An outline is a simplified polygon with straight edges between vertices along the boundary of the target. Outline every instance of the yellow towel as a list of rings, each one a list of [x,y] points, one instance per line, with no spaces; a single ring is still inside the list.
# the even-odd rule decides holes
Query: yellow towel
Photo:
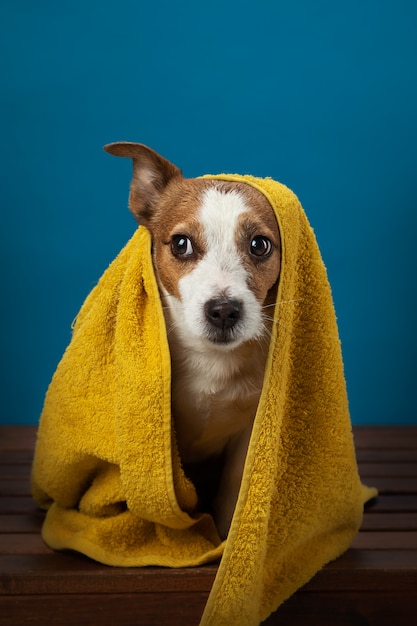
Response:
[[[105,564],[121,566],[193,566],[222,558],[201,623],[205,626],[256,626],[326,563],[346,550],[360,526],[364,502],[377,492],[360,485],[351,431],[339,339],[330,289],[315,238],[297,198],[288,188],[272,180],[225,174],[212,178],[248,183],[263,193],[275,210],[282,238],[282,267],[265,380],[251,438],[238,502],[227,541],[221,543],[210,515],[198,512],[195,488],[185,476],[177,453],[170,412],[170,358],[161,304],[152,265],[150,233],[141,226],[92,290],[78,316],[70,343],[51,382],[40,423],[32,476],[34,498],[48,510],[43,528],[43,538],[53,549],[75,549]]]

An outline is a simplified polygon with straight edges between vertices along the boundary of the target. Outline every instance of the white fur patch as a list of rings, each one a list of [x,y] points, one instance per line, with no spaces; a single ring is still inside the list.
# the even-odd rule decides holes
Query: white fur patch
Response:
[[[205,191],[198,215],[206,244],[206,253],[193,270],[178,281],[181,298],[180,308],[184,323],[177,325],[177,329],[182,331],[182,340],[197,348],[200,343],[206,344],[208,339],[208,324],[203,307],[210,299],[225,297],[242,302],[243,308],[242,317],[233,329],[233,341],[219,347],[228,349],[233,348],[248,340],[258,337],[262,331],[262,323],[261,308],[254,295],[248,286],[248,276],[237,247],[236,238],[239,215],[250,210],[240,193],[234,191],[226,193],[214,188]]]

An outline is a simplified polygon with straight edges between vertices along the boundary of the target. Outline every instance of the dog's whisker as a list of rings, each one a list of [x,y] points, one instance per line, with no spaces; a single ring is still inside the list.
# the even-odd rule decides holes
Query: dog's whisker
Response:
[[[168,327],[167,325],[166,332],[167,330],[167,335],[171,334],[176,328],[180,326],[180,323],[178,322],[172,322]]]
[[[262,307],[263,315],[263,319],[269,323],[272,327],[275,324],[280,327],[284,329],[289,333],[294,336],[295,334],[293,330],[282,322],[282,321],[274,319],[273,316],[265,315],[264,311],[267,309],[280,306],[282,304],[296,303],[305,301],[305,298],[301,298],[297,299],[282,300],[276,303],[265,305]]]
[[[285,304],[301,302],[305,301],[305,299],[304,298],[300,298],[298,299],[282,300],[272,304],[265,305],[262,307],[263,309],[275,307]]]
[[[271,338],[272,334],[271,328],[269,324],[263,324],[262,327],[262,337],[266,337],[269,339]]]
[[[176,297],[172,294],[162,294],[160,295],[161,301],[164,299],[168,300],[166,299],[170,298],[174,298]]]
[[[275,324],[280,327],[281,327],[291,334],[291,335],[295,335],[295,334],[291,328],[290,328],[282,322],[273,318],[270,316],[265,316],[264,314],[263,319],[266,321],[271,325],[271,327]],[[271,332],[268,327],[268,329],[270,334],[271,334]]]

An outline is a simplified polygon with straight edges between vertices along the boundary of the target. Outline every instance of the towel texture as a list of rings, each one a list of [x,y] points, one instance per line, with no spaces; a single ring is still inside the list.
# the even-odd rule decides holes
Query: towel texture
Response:
[[[263,389],[251,437],[239,498],[227,541],[221,543],[211,516],[197,511],[197,496],[193,485],[184,475],[176,447],[170,404],[170,358],[161,303],[152,265],[150,233],[143,227],[139,228],[88,296],[76,320],[72,339],[51,382],[40,423],[32,475],[33,494],[40,506],[48,509],[43,528],[44,541],[56,549],[74,549],[108,565],[129,566],[159,565],[176,567],[197,565],[223,557],[201,622],[204,626],[257,625],[328,562],[347,549],[361,523],[364,502],[377,493],[361,485],[355,459],[339,339],[330,288],[315,238],[300,204],[293,192],[273,180],[222,174],[211,178],[248,183],[266,195],[276,214],[282,239],[282,267],[273,327]]]

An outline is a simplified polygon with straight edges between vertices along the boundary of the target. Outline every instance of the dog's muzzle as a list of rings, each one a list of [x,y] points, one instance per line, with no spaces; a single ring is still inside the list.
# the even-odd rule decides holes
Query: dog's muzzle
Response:
[[[204,309],[205,317],[209,325],[208,329],[209,339],[215,343],[229,343],[234,340],[235,335],[233,331],[236,326],[243,316],[243,303],[237,299],[217,298],[213,298],[206,302]]]

